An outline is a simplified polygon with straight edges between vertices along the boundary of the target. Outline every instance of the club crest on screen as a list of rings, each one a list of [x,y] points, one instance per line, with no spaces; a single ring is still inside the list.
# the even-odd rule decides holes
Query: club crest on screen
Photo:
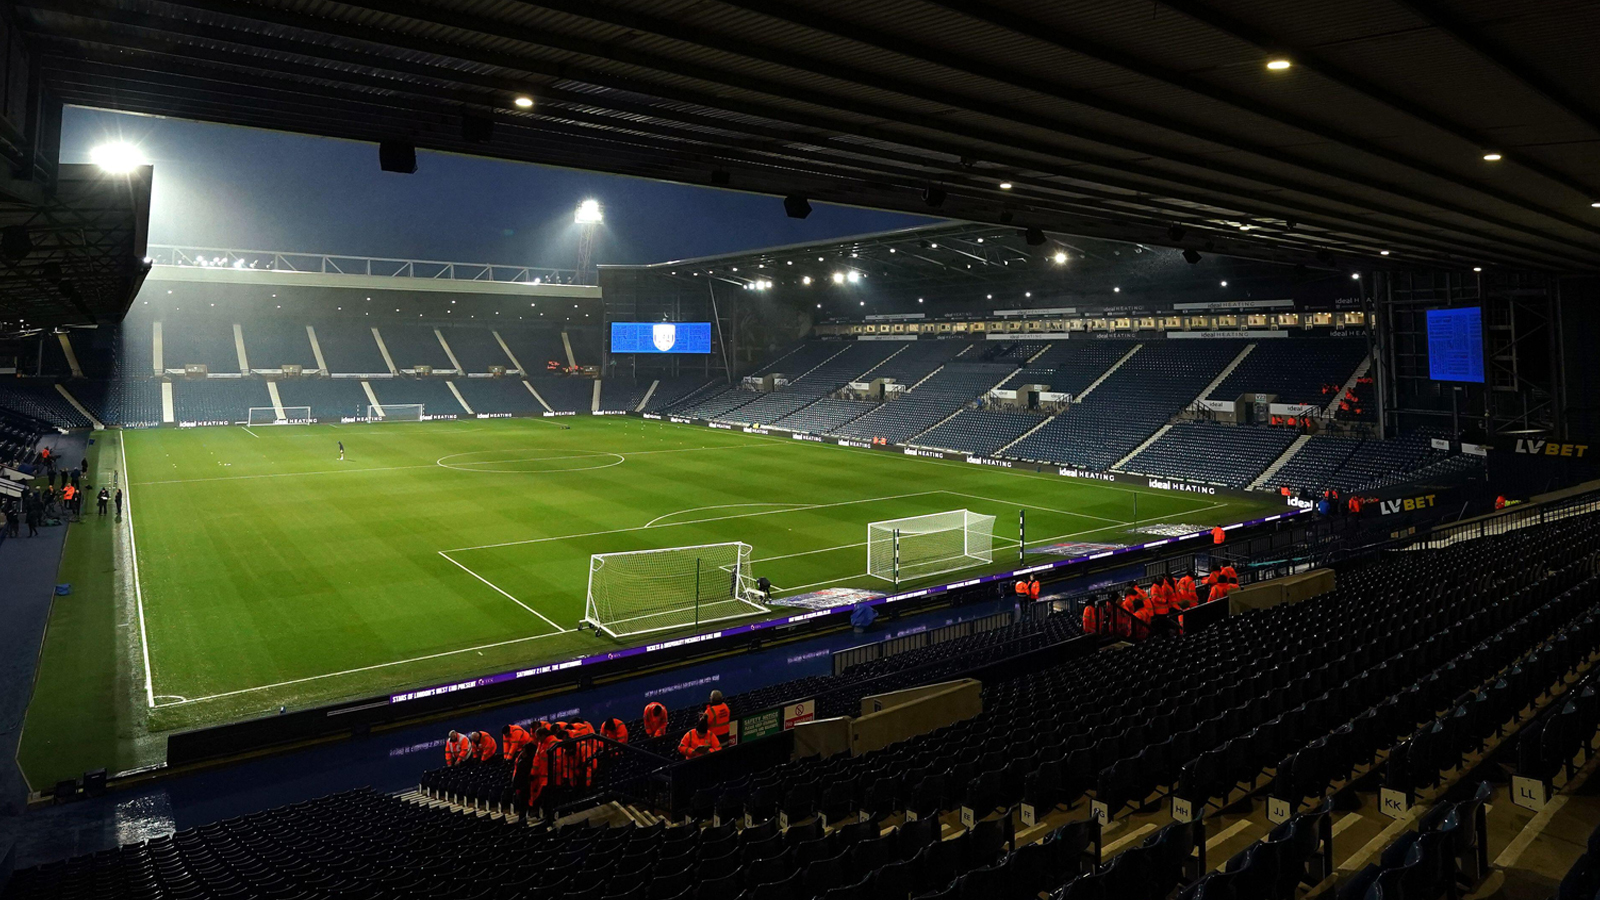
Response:
[[[675,345],[675,325],[670,323],[653,324],[652,333],[652,340],[656,349],[663,352],[669,351]]]

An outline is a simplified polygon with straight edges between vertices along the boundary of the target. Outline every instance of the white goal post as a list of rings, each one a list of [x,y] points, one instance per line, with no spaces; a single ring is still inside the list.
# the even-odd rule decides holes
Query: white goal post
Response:
[[[736,542],[639,551],[591,555],[584,623],[612,637],[624,637],[767,613],[750,571],[751,545]]]
[[[311,424],[313,420],[310,406],[289,407],[282,407],[282,415],[278,414],[277,407],[252,407],[248,409],[247,426],[253,426]]]
[[[993,562],[994,528],[995,517],[964,509],[869,523],[867,537],[868,575],[896,583],[950,572]]]
[[[424,420],[424,404],[383,404],[381,405],[368,405],[366,419],[370,422],[419,422]]]

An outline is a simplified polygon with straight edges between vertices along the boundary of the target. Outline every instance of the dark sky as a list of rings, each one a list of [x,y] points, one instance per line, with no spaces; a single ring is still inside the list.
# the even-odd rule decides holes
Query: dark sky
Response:
[[[779,198],[477,158],[420,152],[415,175],[380,172],[376,145],[233,127],[68,108],[63,125],[62,162],[87,162],[90,148],[109,140],[125,140],[139,147],[156,166],[150,242],[216,248],[274,250],[565,267],[574,264],[576,243],[571,214],[582,198],[598,198],[605,210],[605,225],[595,253],[596,263],[647,263],[906,227],[931,221],[920,217],[819,204],[805,221],[786,218]]]

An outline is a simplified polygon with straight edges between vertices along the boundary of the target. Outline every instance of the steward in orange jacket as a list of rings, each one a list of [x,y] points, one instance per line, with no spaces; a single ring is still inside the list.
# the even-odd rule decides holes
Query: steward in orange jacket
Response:
[[[1198,596],[1195,582],[1192,573],[1186,573],[1177,581],[1177,602],[1180,609],[1187,609],[1198,605]]]
[[[678,750],[682,758],[689,759],[705,755],[722,749],[716,736],[710,730],[709,722],[703,715],[694,728],[685,733],[679,743]]]
[[[720,690],[713,690],[709,697],[709,702],[703,713],[711,733],[719,743],[725,743],[728,737],[731,714],[729,709]]]
[[[487,761],[493,759],[497,754],[498,746],[494,737],[486,731],[478,731],[472,733],[469,737],[473,758],[479,761]]]
[[[445,745],[446,766],[455,766],[466,762],[472,758],[473,750],[470,740],[465,736],[452,729],[447,737]]]
[[[665,734],[668,724],[668,712],[664,705],[658,702],[650,702],[645,708],[643,714],[643,724],[645,732],[648,737],[659,737]]]
[[[1098,633],[1099,627],[1100,612],[1096,603],[1091,602],[1084,605],[1082,615],[1082,628],[1085,635],[1092,635]]]
[[[1172,611],[1175,600],[1175,592],[1168,577],[1162,575],[1152,584],[1150,594],[1152,616],[1168,615]]]
[[[574,774],[586,787],[592,783],[594,771],[597,765],[598,741],[581,741],[572,750],[575,765]],[[593,727],[586,721],[580,720],[569,724],[568,733],[570,738],[581,738],[595,734]]]
[[[503,758],[508,761],[513,761],[522,748],[533,739],[531,734],[521,726],[516,724],[511,724],[502,727],[501,743]]]
[[[521,805],[530,810],[538,807],[541,795],[548,784],[548,760],[545,752],[550,736],[548,726],[540,723],[530,741],[521,748],[513,761],[512,782],[516,796]]]
[[[603,723],[600,730],[601,736],[613,741],[624,744],[628,743],[628,731],[625,723],[618,718],[612,718]]]
[[[1027,582],[1027,595],[1030,600],[1038,600],[1040,596],[1042,586],[1037,578],[1030,576]]]
[[[1226,536],[1224,529],[1220,526],[1215,526],[1211,532],[1214,545],[1219,545],[1225,542]]]

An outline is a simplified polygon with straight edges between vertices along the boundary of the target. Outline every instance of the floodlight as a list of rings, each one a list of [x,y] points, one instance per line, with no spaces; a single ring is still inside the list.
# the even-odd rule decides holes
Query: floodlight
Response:
[[[534,100],[529,96],[521,95],[514,98],[513,102],[515,106],[521,109],[528,109],[534,106]]]
[[[1292,64],[1290,60],[1283,58],[1275,58],[1266,62],[1266,66],[1269,70],[1278,71],[1282,71],[1291,68]]]
[[[812,279],[808,274],[807,276],[803,276],[801,281],[803,285],[809,285],[812,283]]]
[[[1063,251],[1058,250],[1053,255],[1052,259],[1057,264],[1064,264],[1067,260],[1067,254]]]
[[[148,164],[148,160],[140,149],[131,144],[120,141],[97,146],[90,151],[90,161],[109,174],[126,174],[141,166]]]
[[[599,224],[603,218],[600,205],[596,199],[585,199],[578,206],[575,212],[574,223],[582,225],[588,225]]]
[[[860,279],[860,273],[853,270],[846,273],[846,280],[852,284],[858,282]]]
[[[845,277],[844,273],[840,272],[834,272],[832,275],[832,279],[833,283],[838,284],[844,283]]]

